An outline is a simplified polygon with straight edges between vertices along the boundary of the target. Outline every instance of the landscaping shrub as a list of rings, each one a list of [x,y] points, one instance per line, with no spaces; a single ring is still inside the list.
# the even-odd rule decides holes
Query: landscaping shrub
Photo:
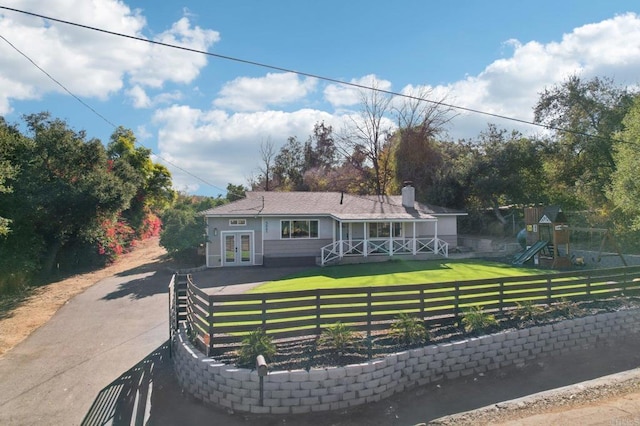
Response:
[[[358,350],[360,346],[360,335],[352,330],[344,324],[339,321],[333,325],[325,328],[322,332],[318,342],[320,346],[324,346],[336,352],[338,356],[342,356],[348,349]]]
[[[389,334],[399,343],[409,345],[419,344],[425,342],[429,337],[428,333],[420,319],[407,313],[400,313],[395,321],[391,325]]]
[[[545,319],[547,312],[542,306],[538,305],[533,301],[529,300],[521,302],[517,302],[517,306],[511,313],[511,318],[517,322],[522,325],[531,323],[536,324]]]
[[[263,355],[266,361],[269,362],[277,352],[277,348],[272,339],[261,327],[251,332],[243,339],[241,348],[239,351],[238,361],[237,363],[239,367],[253,368],[255,365],[256,357],[259,355]]]
[[[494,315],[484,311],[482,306],[475,306],[468,309],[463,315],[462,322],[465,332],[469,333],[478,334],[486,332],[499,325]]]

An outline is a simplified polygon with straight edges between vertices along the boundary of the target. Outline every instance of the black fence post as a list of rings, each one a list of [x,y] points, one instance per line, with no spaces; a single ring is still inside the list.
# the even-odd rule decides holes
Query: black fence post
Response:
[[[459,318],[460,289],[460,283],[456,281],[454,284],[454,319],[457,321]]]
[[[319,338],[321,333],[321,308],[320,293],[320,289],[316,289],[316,337]]]
[[[208,338],[209,342],[208,343],[207,356],[210,356],[213,352],[214,343],[213,320],[214,322],[213,315],[213,307],[214,305],[212,296],[208,296],[208,313],[207,317],[208,329]]]
[[[174,296],[175,292],[174,288],[175,278],[175,274],[174,274],[169,284],[168,292],[169,298],[168,297],[169,309],[169,357],[172,358],[173,333],[174,329],[173,330],[175,320],[174,317],[174,305],[175,307]]]
[[[499,284],[499,311],[502,315],[503,314],[504,306],[504,281],[500,281]]]
[[[266,326],[267,316],[266,312],[267,310],[266,295],[262,295],[261,304],[262,314],[261,312],[262,325],[262,329],[266,332]]]

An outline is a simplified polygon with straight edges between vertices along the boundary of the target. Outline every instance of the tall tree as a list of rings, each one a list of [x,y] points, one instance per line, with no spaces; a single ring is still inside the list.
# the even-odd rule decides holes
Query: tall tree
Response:
[[[614,158],[616,159],[617,168],[612,177],[612,184],[608,196],[617,210],[621,212],[632,230],[640,232],[640,104],[640,96],[636,96],[632,106],[623,120],[624,130],[616,135]]]
[[[394,109],[397,124],[397,128],[393,135],[393,165],[396,187],[401,187],[403,182],[408,180],[413,182],[418,194],[424,197],[433,189],[443,165],[443,158],[435,138],[444,130],[445,126],[454,116],[451,108],[443,105],[445,97],[437,101],[431,101],[434,95],[432,89],[424,88],[416,92],[407,93],[408,97],[402,99],[399,106]]]
[[[244,198],[247,189],[242,185],[234,185],[230,183],[229,183],[226,188],[227,192],[226,199],[230,202],[238,200]]]
[[[8,236],[6,243],[9,247],[21,244],[18,240],[24,239],[41,248],[43,255],[30,260],[46,275],[51,271],[60,250],[74,240],[89,240],[94,236],[102,218],[115,214],[127,206],[133,195],[134,185],[115,174],[110,166],[104,147],[99,140],[86,140],[85,132],[75,132],[60,120],[51,118],[47,112],[24,117],[31,137],[16,141],[9,151],[10,159],[18,171],[12,183],[14,193],[3,194],[1,205],[11,210],[11,217],[15,231]]]
[[[11,150],[18,144],[17,140],[23,138],[19,131],[15,126],[11,126],[7,124],[3,117],[0,117],[0,194],[12,193],[12,188],[8,182],[14,178],[18,171],[17,167],[9,160]],[[9,233],[11,220],[0,215],[0,237],[7,235]]]
[[[499,207],[508,204],[523,204],[542,201],[539,197],[538,189],[540,184],[544,182],[538,149],[535,143],[515,131],[509,132],[503,129],[499,129],[494,125],[489,125],[487,130],[481,133],[479,140],[473,147],[475,154],[467,164],[467,183],[469,190],[468,203],[483,208],[491,208],[499,221],[505,225],[506,220],[502,215]]]
[[[124,215],[139,235],[144,232],[145,220],[152,212],[158,213],[167,208],[173,201],[176,195],[172,187],[172,181],[170,172],[165,166],[153,162],[151,158],[151,150],[144,147],[136,147],[136,137],[132,131],[123,127],[118,127],[111,136],[107,151],[109,158],[113,163],[116,171],[123,179],[127,179],[136,189],[136,194]]]
[[[253,189],[257,189],[261,187],[264,191],[269,191],[273,189],[271,185],[274,165],[274,159],[276,154],[273,142],[268,137],[266,141],[261,142],[260,147],[260,155],[262,163],[259,168],[260,174],[256,180],[251,185]]]
[[[378,83],[371,81],[371,87],[375,90],[360,90],[360,109],[357,114],[348,116],[348,122],[341,135],[339,147],[345,157],[349,157],[356,150],[364,154],[372,170],[373,186],[376,194],[381,195],[386,193],[391,177],[390,169],[391,165],[390,157],[383,155],[389,143],[389,137],[393,123],[388,117],[391,110],[391,97],[378,90]]]
[[[286,144],[282,146],[274,160],[274,174],[275,180],[279,182],[279,190],[295,191],[303,189],[303,179],[305,163],[303,146],[296,137],[289,137]]]
[[[304,149],[305,163],[305,171],[317,168],[328,170],[332,168],[336,163],[336,148],[332,126],[328,126],[321,122],[314,125],[313,133],[305,143]]]
[[[576,207],[592,207],[601,206],[606,200],[605,193],[611,182],[611,177],[616,168],[613,152],[613,135],[622,129],[622,120],[629,110],[632,100],[632,95],[627,89],[616,86],[611,79],[596,77],[588,81],[574,75],[561,84],[544,90],[534,109],[535,121],[554,128],[555,136],[548,143],[546,159],[546,173],[552,188],[552,193],[561,194],[570,193],[576,200]]]

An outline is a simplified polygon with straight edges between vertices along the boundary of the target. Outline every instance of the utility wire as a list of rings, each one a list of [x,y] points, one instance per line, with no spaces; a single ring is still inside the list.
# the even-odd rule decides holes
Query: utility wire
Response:
[[[44,69],[1,34],[0,35],[0,39],[4,40],[7,44],[30,62],[34,66],[60,87],[67,93],[115,129],[119,127],[72,92],[63,84]],[[158,154],[154,154],[155,156],[175,168],[181,171],[207,185],[222,191],[228,191],[211,183],[200,177],[195,175]],[[139,141],[135,140],[135,143],[153,152],[153,150],[147,147]],[[238,196],[243,194],[234,194]]]
[[[210,52],[148,39],[107,30],[74,22],[51,17],[44,15],[4,6],[0,6],[3,9],[61,23],[107,34],[130,39],[204,55],[235,62],[303,76],[364,90],[374,91],[385,94],[441,106],[453,109],[487,116],[561,132],[598,139],[609,140],[613,139],[578,131],[566,129],[490,112],[428,99],[415,96],[369,86],[362,84],[344,81],[334,78],[259,62]]]

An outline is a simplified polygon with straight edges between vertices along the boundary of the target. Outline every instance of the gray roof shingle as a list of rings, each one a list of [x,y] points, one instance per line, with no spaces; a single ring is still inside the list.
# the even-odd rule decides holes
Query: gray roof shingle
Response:
[[[332,216],[339,220],[435,220],[436,215],[464,215],[464,212],[419,203],[415,203],[415,208],[405,208],[402,204],[402,196],[361,196],[337,192],[276,192],[252,191],[246,193],[246,198],[201,212],[205,216],[314,216]]]

